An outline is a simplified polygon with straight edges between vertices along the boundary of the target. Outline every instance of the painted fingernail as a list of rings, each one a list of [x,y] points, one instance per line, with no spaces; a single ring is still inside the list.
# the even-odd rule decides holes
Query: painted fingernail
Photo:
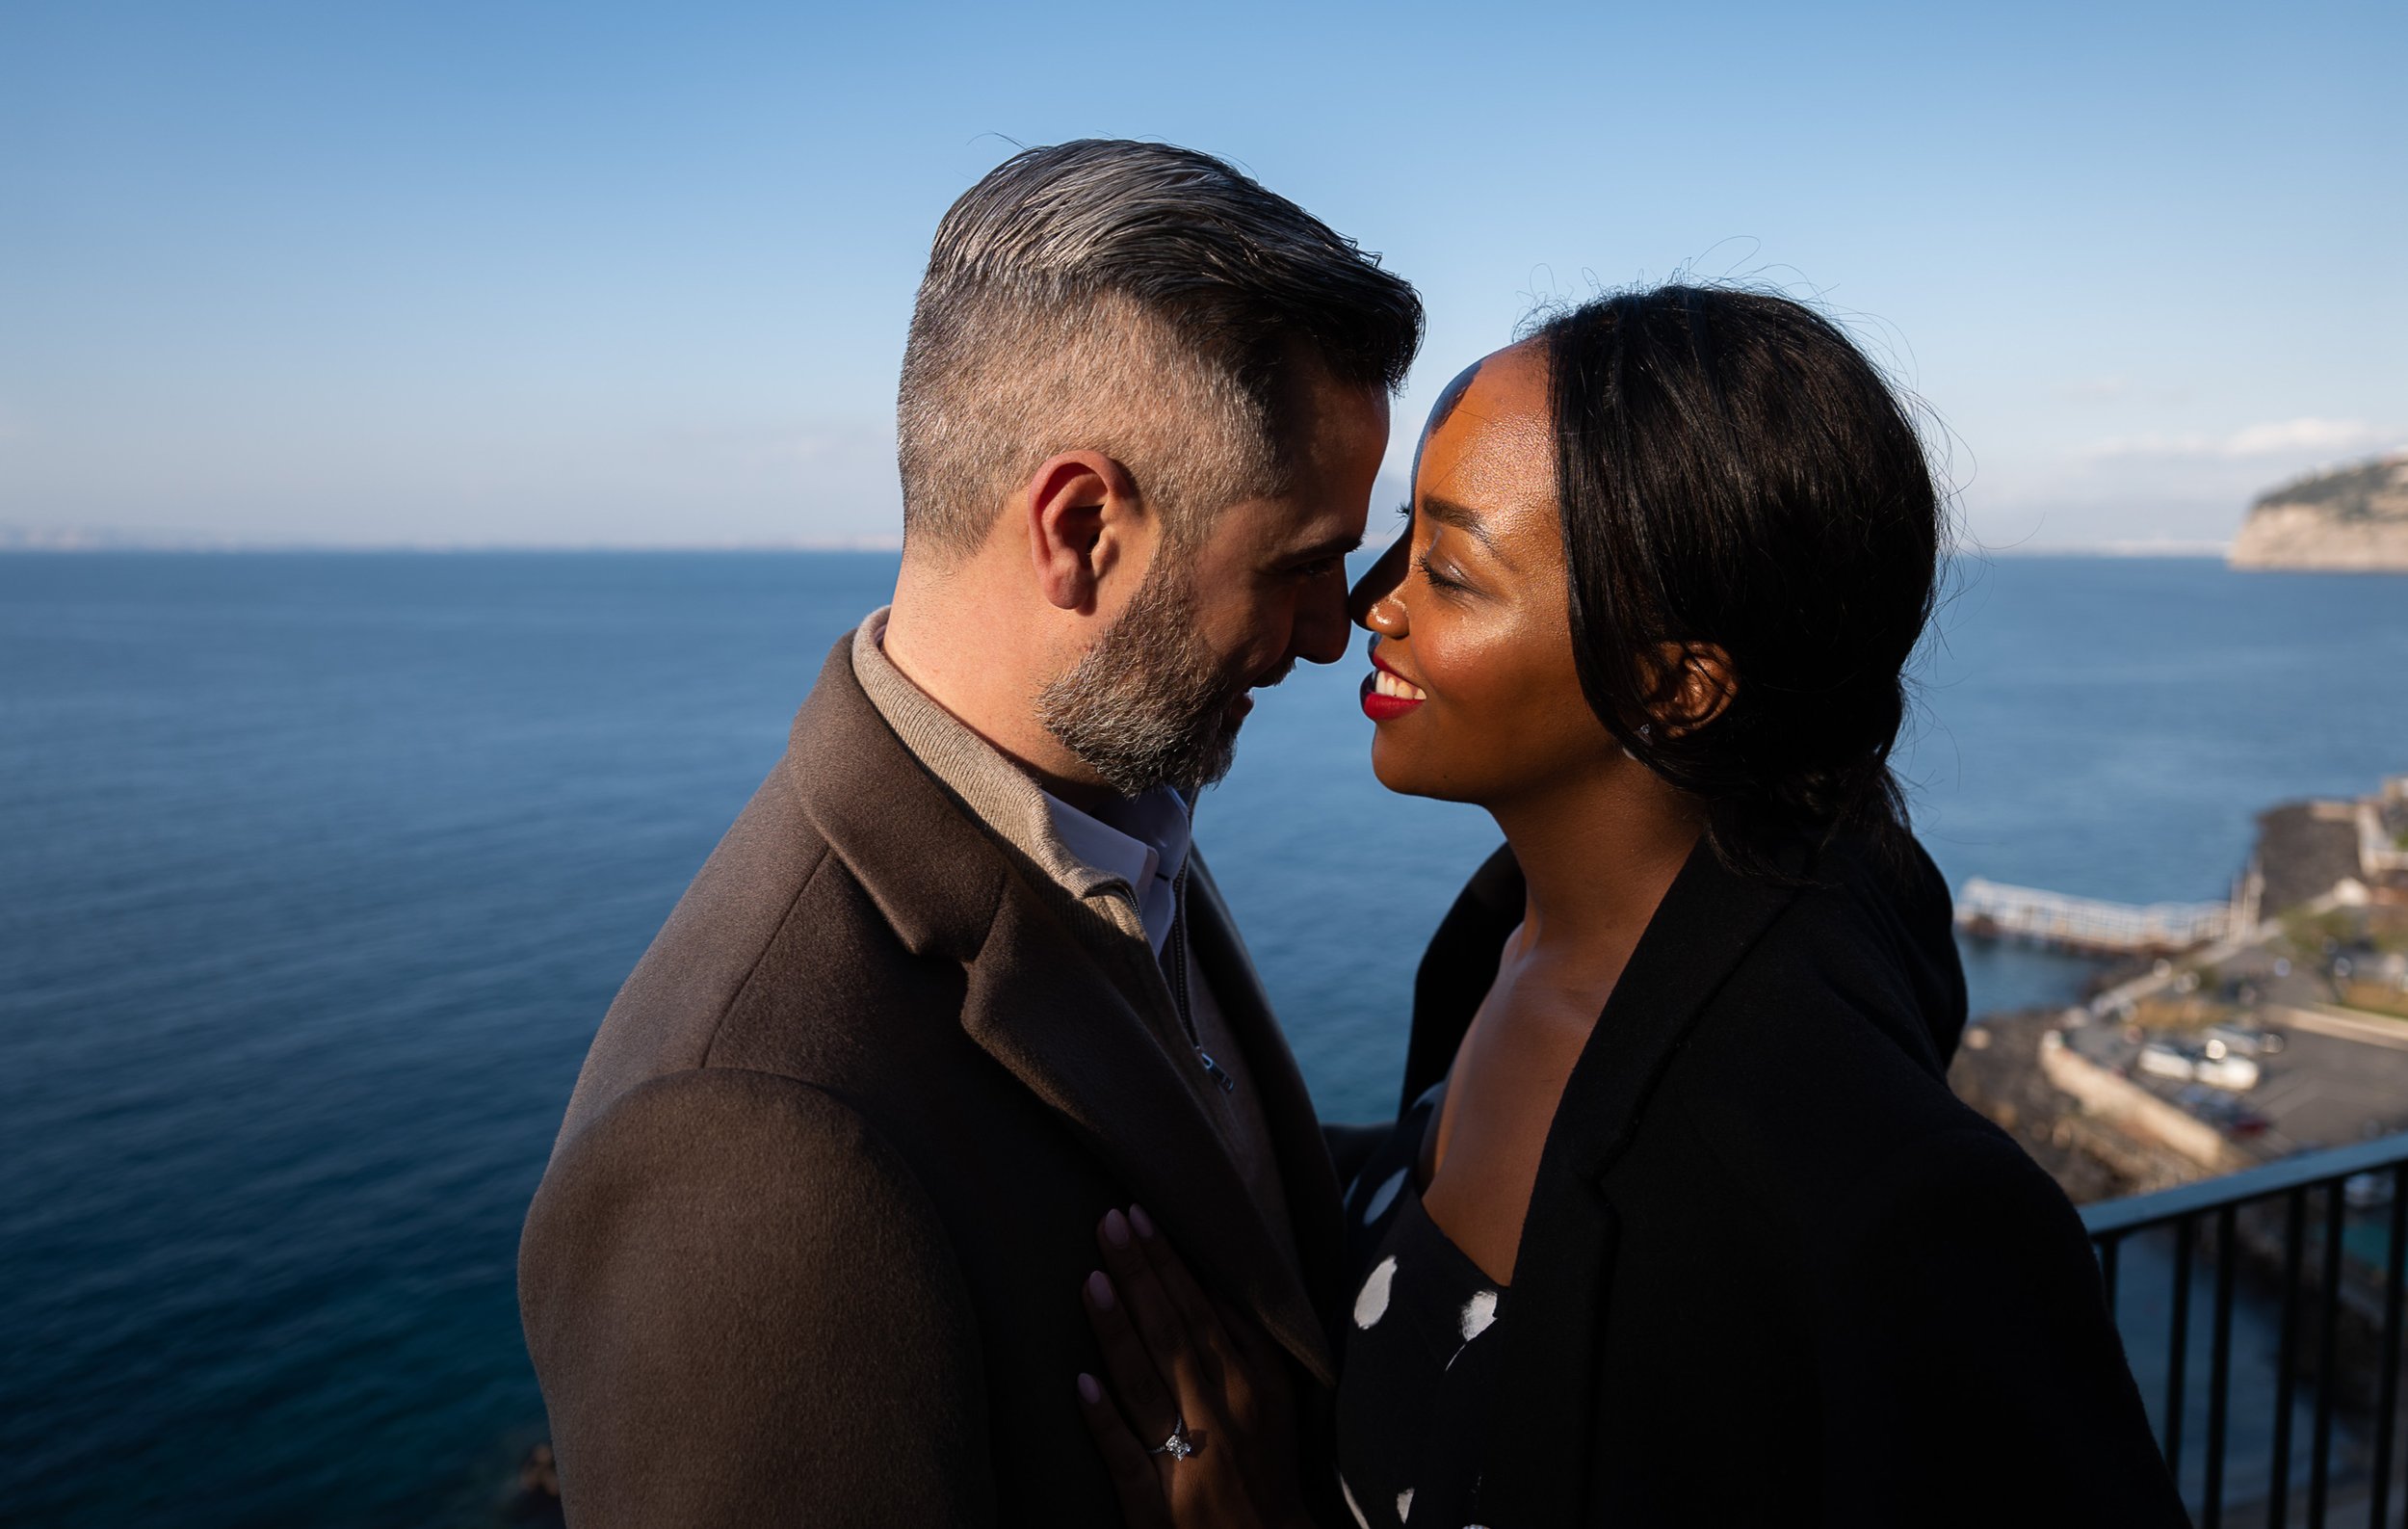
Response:
[[[1103,1221],[1103,1230],[1106,1241],[1114,1249],[1126,1249],[1130,1244],[1130,1218],[1124,1217],[1120,1211],[1116,1209],[1108,1212]]]
[[[1102,1398],[1101,1386],[1095,1378],[1088,1374],[1081,1373],[1077,1378],[1078,1390],[1082,1398],[1088,1406],[1100,1405]]]
[[[1099,1310],[1109,1311],[1114,1308],[1115,1297],[1112,1282],[1102,1271],[1094,1271],[1090,1276],[1086,1283],[1087,1294]]]
[[[1135,1228],[1139,1236],[1151,1239],[1156,1233],[1156,1228],[1153,1222],[1141,1206],[1133,1204],[1130,1209],[1128,1219]]]

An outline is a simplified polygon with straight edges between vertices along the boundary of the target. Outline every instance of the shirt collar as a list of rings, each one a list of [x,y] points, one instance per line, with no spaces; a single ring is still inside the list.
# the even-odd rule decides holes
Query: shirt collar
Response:
[[[1176,885],[1192,843],[1191,806],[1178,792],[1164,786],[1135,798],[1112,800],[1094,812],[1086,812],[1049,793],[1043,794],[1056,840],[1074,857],[1098,872],[1128,883],[1151,944],[1160,953],[1176,913]]]
[[[851,664],[866,695],[907,748],[996,834],[1027,857],[1075,898],[1091,899],[1116,882],[1127,884],[1140,924],[1158,955],[1166,939],[1175,910],[1175,882],[1185,864],[1191,841],[1191,804],[1169,788],[1110,802],[1097,815],[1082,811],[1042,790],[1031,777],[924,693],[886,658],[881,644],[889,609],[881,607],[865,618],[853,637]]]

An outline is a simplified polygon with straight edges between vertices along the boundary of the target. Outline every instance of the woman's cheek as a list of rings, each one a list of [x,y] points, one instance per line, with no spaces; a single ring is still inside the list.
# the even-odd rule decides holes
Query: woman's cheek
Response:
[[[1394,726],[1382,729],[1382,741],[1391,747],[1388,769],[1384,770],[1375,751],[1374,766],[1384,781],[1393,774],[1399,786],[1423,794],[1453,798],[1477,785],[1489,749],[1484,725],[1483,685],[1477,668],[1463,665],[1459,646],[1442,637],[1414,644],[1415,675],[1431,699],[1422,709]]]

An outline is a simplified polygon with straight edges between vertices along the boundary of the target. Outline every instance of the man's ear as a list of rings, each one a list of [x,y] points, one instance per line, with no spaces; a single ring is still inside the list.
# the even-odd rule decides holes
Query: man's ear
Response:
[[[1026,496],[1028,541],[1038,587],[1048,601],[1059,609],[1085,614],[1093,612],[1098,585],[1123,560],[1140,550],[1133,539],[1145,514],[1133,477],[1118,461],[1096,451],[1078,451],[1058,455],[1042,464],[1029,482]]]

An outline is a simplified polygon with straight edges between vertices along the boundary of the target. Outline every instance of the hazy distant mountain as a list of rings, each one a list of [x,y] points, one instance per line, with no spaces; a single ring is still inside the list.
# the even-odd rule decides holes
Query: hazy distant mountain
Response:
[[[2306,477],[2268,491],[2254,504],[2229,553],[2230,565],[2238,568],[2278,568],[2339,571],[2408,571],[2408,451]]]
[[[240,544],[204,532],[116,527],[65,527],[0,524],[0,552],[163,551],[227,550]]]

